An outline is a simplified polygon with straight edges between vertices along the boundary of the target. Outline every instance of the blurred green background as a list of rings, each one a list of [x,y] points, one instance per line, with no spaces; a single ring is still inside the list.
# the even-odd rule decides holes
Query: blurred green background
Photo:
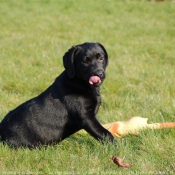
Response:
[[[24,0],[1,0],[0,5],[0,117],[2,119],[8,111],[14,108],[23,102],[37,95],[47,88],[63,70],[62,56],[71,46],[86,42],[98,42],[102,43],[108,52],[109,58],[109,65],[107,69],[107,78],[101,88],[101,92],[103,101],[98,116],[99,120],[104,123],[120,120],[124,120],[132,116],[140,116],[148,118],[150,122],[175,121],[175,19],[175,5],[174,1],[167,1],[159,2],[142,0],[138,1],[121,0],[95,0]],[[160,172],[164,174],[173,174],[175,171],[175,154],[174,142],[175,133],[174,129],[168,129],[157,131],[146,131],[137,137],[133,136],[129,136],[122,139],[118,139],[118,145],[102,145],[95,141],[92,137],[79,134],[72,136],[56,146],[51,146],[46,149],[37,149],[32,151],[24,149],[17,150],[13,150],[1,144],[0,147],[0,169],[5,173],[15,172],[19,174],[25,173],[38,174],[62,174],[66,173],[83,174],[96,174],[100,173],[115,174],[157,174]],[[114,154],[118,155],[133,164],[132,168],[128,169],[118,169],[109,158]]]

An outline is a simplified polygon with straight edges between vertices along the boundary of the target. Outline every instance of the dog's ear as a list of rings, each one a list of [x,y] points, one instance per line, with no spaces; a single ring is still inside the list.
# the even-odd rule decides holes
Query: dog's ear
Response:
[[[105,54],[106,64],[105,66],[109,65],[108,64],[108,54],[106,50],[103,45],[97,42],[97,44],[101,47]]]
[[[69,78],[73,78],[75,74],[75,69],[74,64],[75,54],[78,48],[77,46],[72,46],[72,48],[71,48],[67,51],[63,57],[63,64],[67,73],[67,74]]]

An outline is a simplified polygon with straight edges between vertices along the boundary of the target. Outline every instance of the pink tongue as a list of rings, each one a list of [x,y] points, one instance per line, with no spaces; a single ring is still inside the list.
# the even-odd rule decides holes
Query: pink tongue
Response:
[[[101,83],[101,79],[97,76],[91,76],[89,80],[89,83],[92,85],[97,83]]]

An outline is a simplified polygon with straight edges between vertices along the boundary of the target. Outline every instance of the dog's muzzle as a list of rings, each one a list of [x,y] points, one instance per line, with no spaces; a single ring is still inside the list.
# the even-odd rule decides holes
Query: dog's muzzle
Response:
[[[89,78],[89,84],[94,85],[100,85],[104,79],[105,78],[105,74],[104,71],[100,70],[97,70],[94,74],[94,75]]]

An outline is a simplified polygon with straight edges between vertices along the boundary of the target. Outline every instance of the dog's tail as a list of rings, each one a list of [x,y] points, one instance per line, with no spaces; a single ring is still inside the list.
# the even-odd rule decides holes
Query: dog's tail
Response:
[[[0,123],[0,142],[1,140],[2,130],[3,128],[1,122]]]
[[[0,122],[0,124],[0,136],[1,138],[1,134],[2,126]]]

